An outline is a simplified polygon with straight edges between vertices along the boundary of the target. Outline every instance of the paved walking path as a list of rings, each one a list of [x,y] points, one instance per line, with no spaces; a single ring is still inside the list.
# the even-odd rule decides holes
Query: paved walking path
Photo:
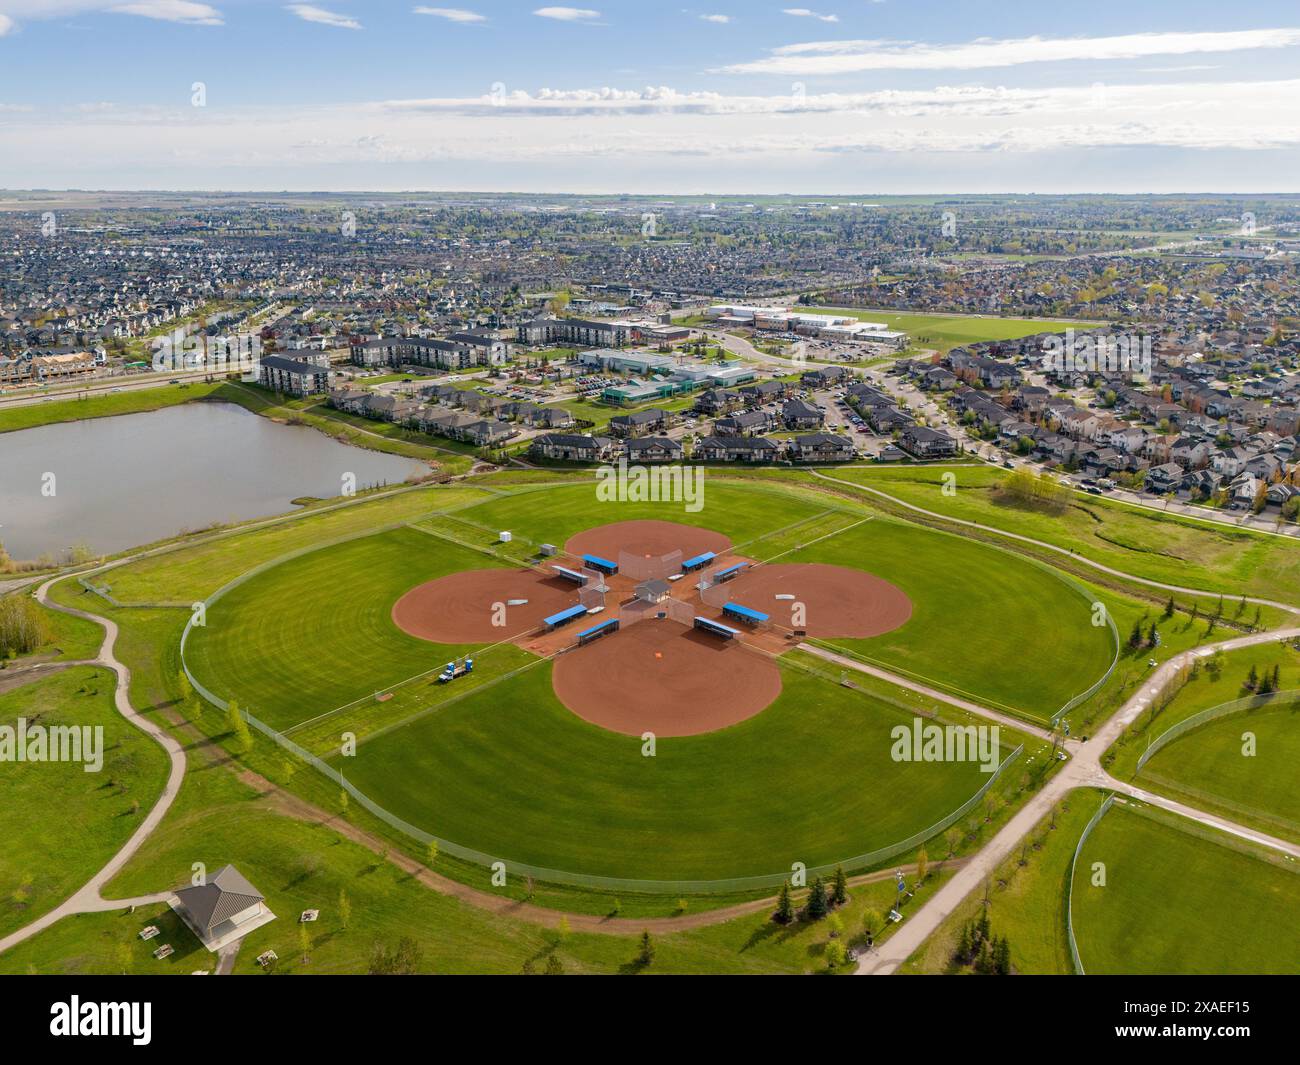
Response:
[[[71,914],[122,908],[140,900],[106,901],[101,894],[102,888],[138,850],[163,819],[179,791],[186,767],[184,748],[162,728],[136,711],[130,701],[129,689],[131,676],[129,669],[115,657],[114,649],[119,627],[111,620],[53,602],[48,599],[48,589],[62,577],[48,580],[37,590],[36,597],[43,605],[60,612],[97,623],[105,629],[105,638],[95,663],[113,670],[116,675],[115,707],[131,724],[152,736],[169,754],[170,771],[162,792],[151,809],[127,841],[91,879],[69,898],[32,923],[0,940],[0,953],[30,937]],[[159,901],[169,896],[170,892],[157,896],[147,896],[144,901]]]
[[[1113,742],[1154,700],[1183,667],[1220,649],[1227,651],[1300,636],[1300,627],[1241,637],[1181,653],[1162,664],[1130,699],[1085,742],[1076,747],[1073,758],[1017,811],[983,848],[927,901],[915,910],[890,938],[859,962],[859,975],[881,975],[895,972],[974,891],[978,890],[1062,797],[1075,788],[1105,788],[1130,796],[1217,829],[1300,858],[1300,847],[1114,779],[1101,767],[1100,759]]]

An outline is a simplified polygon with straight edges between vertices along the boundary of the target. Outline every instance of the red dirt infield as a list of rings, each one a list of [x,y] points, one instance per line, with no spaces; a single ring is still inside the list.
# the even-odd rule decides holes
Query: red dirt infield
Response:
[[[718,589],[726,588],[729,599],[770,615],[775,624],[790,628],[794,602],[802,602],[805,608],[805,623],[801,626],[811,637],[832,638],[867,638],[894,630],[908,621],[912,613],[912,602],[897,586],[867,572],[828,564],[808,563],[762,565],[746,571]],[[774,599],[778,595],[794,595],[795,601]]]
[[[405,593],[392,607],[392,621],[403,631],[420,639],[447,644],[491,643],[514,638],[540,625],[542,619],[579,602],[577,585],[560,578],[551,578],[530,569],[491,569],[465,571],[444,576],[418,586]],[[493,605],[510,599],[528,599],[527,605],[507,606],[505,612],[506,626],[493,626]]]
[[[636,520],[608,524],[578,533],[566,542],[565,551],[576,556],[591,554],[616,562],[620,551],[643,556],[660,557],[681,549],[685,560],[708,551],[720,553],[732,546],[729,538],[711,530],[685,524],[654,520]]]
[[[649,730],[659,737],[689,736],[713,731],[741,722],[761,712],[777,698],[782,688],[781,673],[770,657],[746,649],[741,643],[710,636],[669,620],[650,619],[633,624],[580,649],[557,657],[553,665],[552,684],[557,697],[572,711],[593,725],[636,737]]]

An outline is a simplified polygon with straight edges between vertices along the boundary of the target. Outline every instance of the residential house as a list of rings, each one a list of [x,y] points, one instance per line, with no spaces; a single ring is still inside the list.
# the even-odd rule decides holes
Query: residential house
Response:
[[[767,437],[738,435],[716,436],[703,437],[695,444],[693,457],[702,461],[763,463],[776,461],[780,453],[777,443]]]
[[[790,453],[794,461],[805,463],[850,461],[856,457],[855,449],[852,441],[847,437],[828,433],[816,433],[795,437],[790,446]]]
[[[643,463],[655,463],[681,461],[684,454],[681,443],[665,437],[640,437],[628,440],[626,447],[628,462]]]

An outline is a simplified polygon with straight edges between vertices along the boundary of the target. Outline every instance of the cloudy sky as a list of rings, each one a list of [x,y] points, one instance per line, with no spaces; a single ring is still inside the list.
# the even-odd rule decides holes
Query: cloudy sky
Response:
[[[453,7],[376,0],[285,3],[266,0],[0,0],[0,183],[2,187],[359,190],[440,189],[601,192],[806,193],[1296,191],[1300,183],[1300,6],[1290,2],[1094,2],[1067,6],[1014,0],[847,0],[803,8],[751,0],[682,8],[661,0],[568,6],[492,1]]]

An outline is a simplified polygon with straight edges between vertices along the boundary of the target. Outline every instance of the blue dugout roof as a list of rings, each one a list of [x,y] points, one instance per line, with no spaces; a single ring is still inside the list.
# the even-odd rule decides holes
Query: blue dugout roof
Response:
[[[729,602],[723,608],[724,613],[734,615],[755,622],[764,622],[769,620],[769,615],[763,613],[733,602]]]
[[[574,619],[587,613],[587,608],[581,605],[577,605],[543,619],[545,624],[552,627]]]

